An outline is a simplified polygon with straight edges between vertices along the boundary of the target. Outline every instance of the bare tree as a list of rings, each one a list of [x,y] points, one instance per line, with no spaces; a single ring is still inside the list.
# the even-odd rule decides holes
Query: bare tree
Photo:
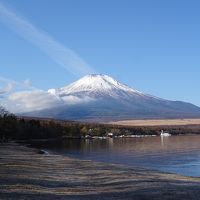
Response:
[[[0,106],[0,116],[2,117],[6,115],[7,115],[11,114],[2,106]]]

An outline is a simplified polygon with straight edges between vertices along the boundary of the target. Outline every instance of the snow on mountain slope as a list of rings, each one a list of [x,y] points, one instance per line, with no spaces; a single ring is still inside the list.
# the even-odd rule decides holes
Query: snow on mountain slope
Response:
[[[52,94],[57,95],[60,97],[71,96],[77,96],[79,97],[84,96],[89,96],[90,98],[94,98],[111,97],[116,99],[117,98],[126,98],[134,95],[137,96],[146,96],[141,92],[133,89],[124,84],[121,83],[106,75],[96,74],[92,74],[94,75],[88,75],[69,85],[59,89],[51,89],[47,91]]]

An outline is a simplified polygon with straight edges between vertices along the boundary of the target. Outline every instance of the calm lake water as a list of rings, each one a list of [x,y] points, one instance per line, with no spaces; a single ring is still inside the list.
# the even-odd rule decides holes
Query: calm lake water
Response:
[[[151,169],[155,169],[166,172],[174,172],[179,174],[200,177],[200,135],[194,135],[190,136],[182,136],[160,137],[130,138],[103,139],[81,140],[72,140],[64,141],[56,143],[55,142],[47,143],[34,144],[35,147],[39,147],[55,153],[65,155],[82,159],[87,159],[96,161],[100,161],[112,163],[116,163],[145,168]]]

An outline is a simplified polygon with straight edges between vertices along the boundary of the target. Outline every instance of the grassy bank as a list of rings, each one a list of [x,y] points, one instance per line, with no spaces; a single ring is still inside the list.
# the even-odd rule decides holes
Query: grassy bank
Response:
[[[13,143],[3,144],[0,147],[0,199],[69,199],[135,199],[165,199],[200,199],[200,179],[196,178],[185,177],[173,174],[162,173],[141,169],[136,169],[130,168],[120,165],[108,164],[89,161],[84,161],[59,155],[43,154],[39,154],[39,150],[30,148]]]
[[[148,126],[146,127],[153,126],[185,126],[200,125],[200,119],[195,119],[196,118],[192,119],[155,119],[137,120],[127,120],[119,121],[109,122],[109,123],[114,125],[131,126]]]

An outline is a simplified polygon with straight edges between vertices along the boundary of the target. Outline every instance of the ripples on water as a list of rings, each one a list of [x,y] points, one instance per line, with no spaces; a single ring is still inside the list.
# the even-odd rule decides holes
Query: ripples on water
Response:
[[[48,143],[37,144],[37,146],[62,154],[75,157],[82,159],[87,159],[106,162],[124,164],[132,166],[142,167],[152,169],[156,169],[167,172],[174,172],[179,174],[192,176],[196,176],[200,177],[200,136],[196,135],[191,136],[185,136],[157,137],[133,138],[102,139],[84,140],[73,140],[63,141],[60,143]]]

